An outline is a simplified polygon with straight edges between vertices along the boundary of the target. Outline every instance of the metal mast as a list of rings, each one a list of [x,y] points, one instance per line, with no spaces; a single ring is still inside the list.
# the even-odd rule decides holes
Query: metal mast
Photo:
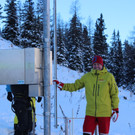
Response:
[[[44,135],[51,135],[51,120],[50,103],[50,0],[43,0],[43,36],[44,52]]]
[[[53,0],[53,19],[54,33],[54,80],[57,80],[57,26],[56,19],[57,21],[56,16],[56,0]],[[55,82],[54,87],[54,127],[57,128],[57,87]]]

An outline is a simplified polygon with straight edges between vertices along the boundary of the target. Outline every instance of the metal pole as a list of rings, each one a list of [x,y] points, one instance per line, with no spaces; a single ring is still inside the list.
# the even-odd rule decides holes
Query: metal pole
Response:
[[[53,19],[54,33],[54,80],[57,80],[57,30],[56,15],[56,0],[54,0],[53,3],[54,3],[53,6]],[[57,123],[57,86],[55,82],[54,87],[54,126],[56,129],[58,124]]]
[[[69,120],[69,135],[71,135],[71,120]]]
[[[73,108],[72,110],[72,135],[73,135],[74,122],[74,118],[73,120],[74,115]]]
[[[68,119],[69,118],[65,117],[65,135],[68,135]]]
[[[50,114],[51,116],[50,109],[50,0],[43,0],[43,36],[44,52],[44,135],[50,135],[51,133],[51,118]]]
[[[98,130],[97,129],[98,127],[96,125],[95,134],[96,135],[98,135]]]

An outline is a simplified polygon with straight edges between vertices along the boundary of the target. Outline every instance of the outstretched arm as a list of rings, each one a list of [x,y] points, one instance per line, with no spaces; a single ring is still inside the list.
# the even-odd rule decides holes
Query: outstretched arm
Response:
[[[55,80],[52,82],[56,82],[57,86],[60,90],[63,90],[70,91],[70,92],[78,90],[84,87],[84,84],[83,79],[79,79],[74,82],[76,83],[64,83],[57,81],[59,80]]]

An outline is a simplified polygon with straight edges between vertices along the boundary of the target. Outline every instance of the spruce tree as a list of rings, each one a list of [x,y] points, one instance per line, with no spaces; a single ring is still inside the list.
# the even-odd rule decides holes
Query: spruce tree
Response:
[[[134,91],[135,94],[135,42],[133,42],[133,44],[129,47],[131,47],[130,58],[130,67],[132,67],[128,69],[131,70],[128,72],[130,72],[129,76],[130,80],[130,83],[129,88],[133,91]]]
[[[1,12],[2,8],[1,3],[0,5],[0,37],[1,35],[1,26],[2,14],[2,10]]]
[[[120,38],[119,30],[116,35],[115,29],[112,36],[112,38],[110,51],[109,62],[110,60],[109,64],[109,68],[111,72],[115,77],[116,81],[119,87],[120,86],[123,84],[123,78],[122,80],[123,76],[123,59],[122,44]]]
[[[68,58],[69,64],[69,68],[76,70],[82,71],[82,53],[81,49],[82,39],[81,40],[82,34],[82,24],[81,24],[76,12],[76,10],[70,22],[70,26],[68,36],[68,48],[67,48],[69,52],[69,56]]]
[[[68,39],[69,27],[67,22],[64,26],[63,32],[64,36],[63,39],[64,37],[64,42],[66,50],[65,55],[66,61],[66,65],[64,66],[68,67],[69,65],[68,57],[69,57],[68,44]]]
[[[36,17],[35,28],[34,32],[35,34],[35,38],[36,46],[44,47],[43,46],[43,1],[42,0],[38,0],[36,12]]]
[[[17,3],[17,9],[18,23],[18,30],[17,34],[16,45],[20,47],[21,47],[21,43],[22,37],[21,36],[22,28],[21,30],[22,18],[22,4],[20,0],[18,0]]]
[[[104,61],[104,63],[107,63],[108,53],[108,45],[106,40],[107,40],[106,36],[104,32],[106,28],[105,27],[105,23],[103,17],[102,13],[101,15],[100,13],[100,18],[97,19],[95,26],[95,30],[93,40],[93,45],[94,53],[95,55],[99,55],[103,57]]]
[[[110,49],[109,56],[109,60],[108,64],[109,66],[108,67],[109,71],[115,75],[116,75],[115,72],[116,66],[115,68],[116,64],[115,66],[116,52],[116,33],[114,29],[112,36]]]
[[[92,44],[93,31],[93,22],[91,18],[89,16],[88,21],[87,27],[88,31],[88,34],[90,38],[90,43]]]
[[[116,67],[116,71],[115,69],[116,73],[116,81],[119,87],[120,86],[122,85],[123,69],[123,58],[122,47],[122,43],[121,43],[119,31],[118,30],[116,37],[116,44],[117,48],[116,53],[116,62],[115,60]]]
[[[23,11],[22,15],[23,14],[22,26],[23,30],[22,28],[22,39],[21,46],[25,48],[28,47],[37,47],[36,42],[35,28],[36,20],[34,8],[34,2],[31,0],[26,0],[24,4]]]
[[[132,58],[132,71],[133,71],[131,83],[132,85],[132,92],[133,90],[135,94],[135,42],[134,42],[131,49],[132,49],[131,55],[132,54],[133,54],[131,58]]]
[[[66,66],[67,62],[66,61],[66,53],[67,51],[65,46],[64,37],[64,30],[62,21],[61,21],[59,17],[58,21],[57,34],[57,60],[58,64]]]
[[[0,6],[0,22],[2,18],[2,10],[1,12],[2,8],[1,3]]]
[[[15,44],[16,44],[17,37],[18,31],[18,22],[17,13],[16,0],[7,0],[6,2],[4,11],[6,12],[6,16],[3,18],[5,18],[4,23],[5,23],[4,28],[2,31],[2,34],[3,38],[7,39],[8,40],[9,40]]]
[[[133,90],[134,83],[135,79],[134,81],[135,75],[135,47],[133,42],[133,45],[129,44],[128,41],[125,41],[124,44],[124,50],[123,52],[124,56],[123,60],[124,58],[124,66],[123,70],[124,72],[124,76],[123,80],[125,87],[128,87],[132,92]]]
[[[93,55],[91,41],[90,43],[91,40],[89,34],[88,36],[88,31],[86,26],[84,26],[83,31],[83,35],[82,33],[83,41],[82,39],[83,42],[81,46],[82,51],[83,65],[83,72],[89,72],[91,70],[92,66],[91,62]]]
[[[123,61],[124,59],[123,68],[124,74],[123,81],[126,87],[129,85],[130,85],[130,80],[129,82],[130,78],[130,71],[132,70],[128,70],[132,67],[131,64],[132,64],[130,60],[131,58],[130,59],[131,55],[130,57],[131,53],[131,48],[127,40],[126,42],[125,40],[124,45],[124,49],[123,54],[124,56]]]

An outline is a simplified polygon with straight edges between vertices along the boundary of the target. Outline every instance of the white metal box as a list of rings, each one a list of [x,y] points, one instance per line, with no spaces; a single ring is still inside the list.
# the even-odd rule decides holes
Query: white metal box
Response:
[[[44,69],[43,61],[44,63],[43,56],[43,52],[41,49],[35,48],[27,48],[23,49],[4,49],[0,50],[0,85],[4,85],[19,84],[28,84],[29,86],[29,96],[43,96],[43,67]],[[50,84],[52,84],[52,54],[50,51]]]
[[[42,78],[42,52],[40,49],[36,48],[28,48],[24,49],[4,49],[0,50],[0,83],[1,85],[8,84],[39,84],[43,81]]]

